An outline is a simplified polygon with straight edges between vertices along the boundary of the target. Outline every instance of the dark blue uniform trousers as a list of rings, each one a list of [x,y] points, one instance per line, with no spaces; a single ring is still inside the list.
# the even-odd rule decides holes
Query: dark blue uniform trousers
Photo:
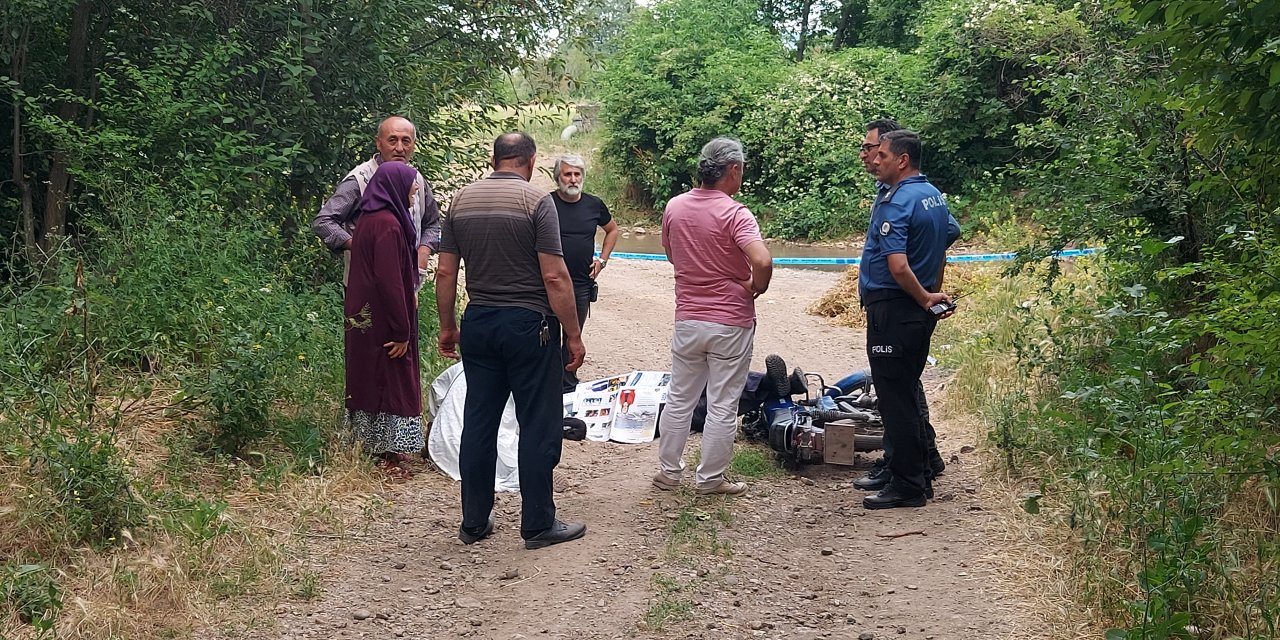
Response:
[[[893,474],[893,482],[908,494],[924,493],[929,469],[925,411],[920,380],[927,359],[930,341],[938,320],[906,295],[870,303],[866,307],[868,321],[867,336],[868,355],[878,399],[878,404],[885,427],[886,449],[892,452],[887,463]]]
[[[555,517],[552,474],[561,457],[563,430],[561,328],[557,318],[519,307],[490,307],[468,305],[460,326],[460,346],[467,386],[459,458],[464,529],[476,532],[485,526],[493,507],[499,423],[509,395],[513,396],[519,428],[518,463],[522,502],[521,535],[527,539],[551,527]],[[547,328],[545,343],[541,337],[544,321]]]
[[[936,436],[936,431],[932,424],[929,410],[922,382],[917,381],[916,389],[923,427],[923,437],[925,438],[926,456],[931,457],[937,453]],[[882,464],[887,465],[892,458],[893,451],[891,442],[886,438],[883,444],[883,454],[882,461],[877,461],[877,466]],[[932,468],[929,468],[929,475],[932,475]]]

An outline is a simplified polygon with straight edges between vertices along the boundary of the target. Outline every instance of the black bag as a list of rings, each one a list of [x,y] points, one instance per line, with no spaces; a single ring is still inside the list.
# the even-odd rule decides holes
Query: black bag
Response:
[[[567,417],[563,419],[563,439],[578,441],[584,440],[586,436],[587,426],[583,420],[571,417]]]

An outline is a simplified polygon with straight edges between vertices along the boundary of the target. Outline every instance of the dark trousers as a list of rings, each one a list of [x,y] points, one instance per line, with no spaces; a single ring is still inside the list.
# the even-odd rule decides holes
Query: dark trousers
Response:
[[[584,327],[590,310],[590,289],[575,289],[575,299],[580,330]],[[568,393],[575,390],[580,381],[575,372],[564,370],[563,374],[562,393]],[[567,364],[571,358],[567,346],[567,340],[562,340],[562,363]]]
[[[922,437],[925,443],[927,460],[936,456],[941,457],[937,449],[935,429],[932,425],[928,406],[922,383],[917,381],[916,391],[921,414],[922,428]],[[887,466],[893,455],[893,450],[890,442],[886,437],[883,447],[883,457],[876,462],[876,466]],[[929,475],[932,475],[932,466],[930,464]]]
[[[467,385],[459,458],[464,528],[474,531],[484,527],[493,508],[499,422],[509,395],[513,396],[520,430],[518,462],[522,501],[521,536],[528,538],[552,526],[556,513],[553,497],[552,473],[562,454],[562,397],[559,386],[561,380],[560,325],[556,317],[517,307],[488,307],[469,305],[460,326],[460,347]],[[545,322],[549,338],[543,345],[540,334]]]
[[[930,340],[937,323],[937,319],[906,296],[869,303],[867,307],[867,348],[880,411],[885,427],[885,437],[889,469],[893,474],[893,483],[908,493],[923,493],[927,482],[928,456],[920,379],[927,359]]]

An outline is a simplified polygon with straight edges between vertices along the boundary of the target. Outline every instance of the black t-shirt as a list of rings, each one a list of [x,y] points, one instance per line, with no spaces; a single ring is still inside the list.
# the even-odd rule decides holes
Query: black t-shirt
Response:
[[[559,217],[562,251],[567,268],[576,290],[588,289],[591,284],[590,274],[594,253],[597,228],[608,224],[612,219],[607,207],[599,197],[583,193],[578,201],[572,203],[564,201],[557,190],[551,194]]]

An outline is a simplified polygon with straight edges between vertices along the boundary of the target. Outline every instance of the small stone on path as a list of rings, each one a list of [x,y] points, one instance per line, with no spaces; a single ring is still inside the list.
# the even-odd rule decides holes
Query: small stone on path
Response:
[[[358,620],[365,620],[370,618],[373,614],[369,610],[365,609],[356,609],[352,614],[353,619]]]
[[[824,547],[821,551],[821,555],[825,556],[829,556],[834,553],[834,549],[830,547]]]
[[[455,606],[461,608],[481,608],[482,606],[481,602],[475,598],[465,597],[458,597],[454,602]]]

